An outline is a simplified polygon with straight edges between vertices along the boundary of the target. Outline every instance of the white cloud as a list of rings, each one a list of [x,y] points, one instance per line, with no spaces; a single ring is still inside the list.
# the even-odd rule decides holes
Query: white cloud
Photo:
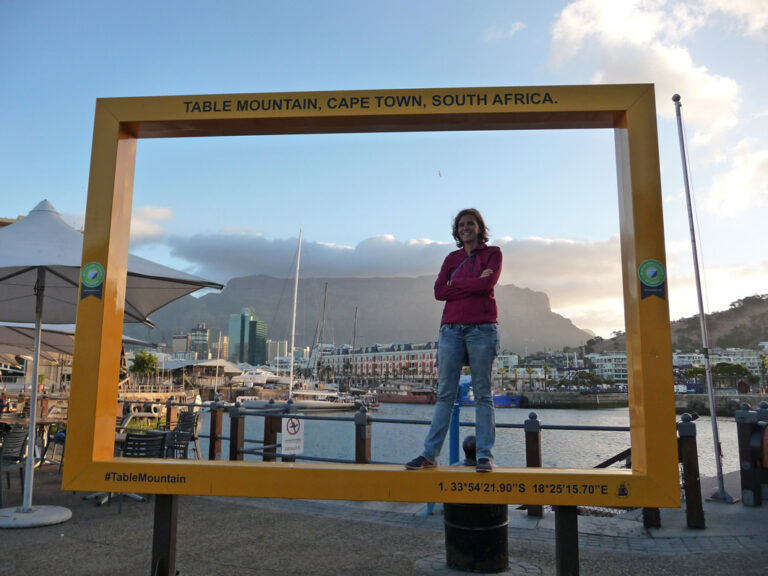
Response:
[[[490,27],[484,30],[483,35],[483,39],[488,42],[503,40],[512,37],[527,26],[524,22],[516,21],[507,27],[503,27],[496,25]]]
[[[602,241],[581,242],[567,239],[502,237],[496,243],[503,249],[504,263],[500,284],[511,284],[546,293],[553,311],[570,319],[578,326],[608,338],[613,330],[624,330],[624,310],[619,237],[615,236]],[[454,245],[426,239],[400,241],[388,234],[369,238],[352,247],[304,239],[302,253],[302,277],[372,277],[435,276],[446,254],[455,249]],[[191,273],[222,282],[234,277],[263,274],[278,277],[291,277],[294,271],[298,238],[275,239],[270,240],[258,235],[217,235],[166,238],[173,257],[192,263]],[[752,266],[708,267],[706,280],[711,310],[726,309],[731,302],[749,295],[768,291],[768,261],[761,261]],[[689,242],[681,240],[667,244],[670,314],[673,319],[697,313]]]
[[[707,144],[725,131],[737,125],[741,98],[741,88],[735,80],[712,72],[707,67],[695,64],[689,50],[679,43],[705,24],[706,11],[696,5],[672,3],[661,0],[647,1],[578,0],[565,8],[554,25],[552,33],[552,63],[557,66],[563,66],[578,57],[592,62],[595,69],[592,79],[594,83],[630,83],[647,82],[656,84],[657,112],[664,117],[674,117],[674,107],[670,99],[675,92],[682,95],[685,118],[691,121],[697,130],[692,139],[693,144]]]
[[[704,5],[709,9],[713,11],[719,11],[736,19],[742,29],[751,35],[758,35],[762,32],[768,29],[768,3],[764,0],[705,0]]]
[[[134,209],[131,222],[131,237],[132,241],[137,242],[147,241],[161,237],[165,232],[165,228],[159,223],[172,220],[173,214],[172,209],[168,207],[152,206],[144,206]]]
[[[768,205],[768,149],[754,149],[758,143],[754,140],[743,140],[731,152],[729,157],[731,162],[728,170],[715,176],[712,180],[711,185],[704,192],[706,199],[706,209],[719,216],[726,217],[733,216],[755,207]]]

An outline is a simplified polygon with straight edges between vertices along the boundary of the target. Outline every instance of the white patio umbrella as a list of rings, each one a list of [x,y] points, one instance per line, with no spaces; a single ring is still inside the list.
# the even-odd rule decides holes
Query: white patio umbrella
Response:
[[[35,345],[35,325],[31,323],[12,323],[0,322],[0,354],[24,355],[34,351]],[[44,324],[41,328],[41,337],[39,348],[41,354],[47,354],[49,358],[62,354],[72,356],[74,351],[75,325],[54,325]],[[147,342],[123,335],[123,343],[150,346]]]
[[[35,337],[32,391],[30,399],[30,437],[34,438],[36,423],[37,383],[42,323],[57,324],[72,324],[76,318],[83,238],[81,233],[65,223],[51,204],[44,199],[26,217],[0,230],[0,322],[35,322]],[[221,289],[220,285],[129,254],[127,270],[125,321],[149,323],[148,317],[151,313],[177,299],[205,287]],[[37,526],[61,522],[71,517],[71,511],[62,512],[54,507],[32,507],[34,458],[27,458],[23,504],[8,520],[7,509],[0,512],[0,527],[17,526]]]

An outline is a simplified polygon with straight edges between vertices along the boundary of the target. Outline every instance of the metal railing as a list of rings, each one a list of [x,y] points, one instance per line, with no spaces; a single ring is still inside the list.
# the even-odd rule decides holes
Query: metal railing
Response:
[[[237,404],[233,405],[216,401],[209,406],[210,416],[207,434],[202,430],[197,436],[208,440],[208,460],[228,459],[234,461],[243,461],[246,455],[260,457],[265,461],[294,462],[298,460],[347,464],[400,464],[400,462],[376,461],[371,458],[372,424],[386,424],[428,426],[432,421],[423,419],[380,417],[369,414],[364,406],[352,416],[296,414],[290,401],[287,406],[265,409],[247,409]],[[347,422],[354,424],[355,436],[354,458],[336,458],[282,453],[278,436],[282,431],[282,421],[285,417],[308,421]],[[682,465],[681,488],[684,492],[688,525],[692,528],[705,528],[699,477],[695,426],[690,415],[684,414],[677,425],[679,459]],[[629,426],[541,424],[535,411],[530,411],[524,423],[496,423],[496,429],[516,429],[524,431],[526,467],[542,467],[542,431],[568,431],[626,433],[631,431]],[[454,414],[448,440],[452,464],[458,463],[459,441],[459,427],[475,427],[475,422],[460,422],[458,416],[461,404],[454,406]],[[179,403],[170,398],[165,404],[165,428],[172,428],[179,410],[200,408],[198,404]],[[249,438],[245,436],[245,420],[249,417],[263,417],[263,438]],[[631,447],[593,466],[595,468],[605,468],[623,461],[626,468],[631,465]],[[659,509],[647,508],[642,512],[646,527],[660,526]],[[544,507],[540,505],[524,506],[529,516],[542,516]],[[223,422],[225,413],[229,419],[229,435],[224,435]],[[229,443],[226,455],[223,450],[223,440]]]

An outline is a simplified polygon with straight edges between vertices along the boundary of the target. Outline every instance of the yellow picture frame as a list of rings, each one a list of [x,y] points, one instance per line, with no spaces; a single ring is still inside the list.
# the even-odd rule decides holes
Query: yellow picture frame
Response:
[[[653,84],[468,88],[248,94],[98,99],[96,105],[82,264],[99,263],[105,271],[102,298],[84,298],[78,307],[63,488],[67,490],[259,497],[393,501],[665,507],[680,507],[669,315],[665,281],[665,253],[657,130]],[[572,129],[613,128],[615,137],[623,286],[626,329],[632,469],[496,468],[491,474],[479,475],[468,467],[442,467],[413,473],[393,465],[129,459],[114,457],[114,429],[137,139],[174,137],[426,131]]]

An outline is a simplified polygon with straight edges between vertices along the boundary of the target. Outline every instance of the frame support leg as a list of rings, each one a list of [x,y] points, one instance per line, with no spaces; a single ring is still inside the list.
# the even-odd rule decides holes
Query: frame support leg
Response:
[[[578,528],[577,506],[557,506],[555,510],[556,559],[556,572],[557,576],[579,576]]]
[[[175,576],[176,572],[175,566],[176,554],[177,521],[178,511],[178,495],[156,495],[155,502],[152,556],[152,576]]]

